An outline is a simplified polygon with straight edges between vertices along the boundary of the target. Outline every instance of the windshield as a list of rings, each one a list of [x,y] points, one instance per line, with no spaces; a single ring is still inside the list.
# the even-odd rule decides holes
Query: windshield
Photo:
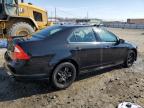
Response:
[[[53,27],[49,27],[42,30],[33,34],[32,37],[36,38],[34,37],[40,38],[44,38],[49,37],[54,35],[52,34],[54,34],[64,29],[62,28],[64,27],[56,26],[51,26]]]

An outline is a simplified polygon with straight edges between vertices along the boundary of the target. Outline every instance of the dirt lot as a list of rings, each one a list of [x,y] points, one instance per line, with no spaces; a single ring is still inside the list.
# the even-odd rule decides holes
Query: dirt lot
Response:
[[[144,31],[142,30],[115,29],[109,29],[118,35],[122,38],[133,42],[139,46],[139,53],[138,60],[132,68],[126,69],[119,66],[117,67],[101,70],[96,72],[92,72],[87,74],[81,75],[75,82],[72,86],[65,90],[57,91],[52,89],[49,85],[49,83],[43,82],[17,82],[13,80],[8,76],[3,68],[3,61],[2,57],[4,50],[0,50],[0,108],[116,108],[116,107],[120,102],[127,101],[134,102],[142,106],[144,106],[144,47]]]

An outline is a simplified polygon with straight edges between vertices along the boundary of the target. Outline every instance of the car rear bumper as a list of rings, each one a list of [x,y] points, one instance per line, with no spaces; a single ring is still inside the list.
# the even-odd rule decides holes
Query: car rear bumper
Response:
[[[45,74],[40,74],[26,75],[14,74],[12,70],[12,67],[11,67],[5,63],[5,65],[4,65],[6,70],[8,71],[6,71],[9,76],[13,78],[15,78],[19,80],[49,80],[49,76]]]
[[[49,78],[51,74],[51,68],[47,67],[45,69],[45,66],[44,68],[45,64],[42,64],[38,66],[34,63],[29,61],[25,62],[27,61],[21,61],[17,62],[10,60],[9,55],[8,57],[7,52],[4,57],[5,59],[5,64],[4,64],[6,71],[7,69],[7,74],[10,75],[10,76],[20,80],[42,80],[49,79]],[[44,69],[40,69],[43,67]]]

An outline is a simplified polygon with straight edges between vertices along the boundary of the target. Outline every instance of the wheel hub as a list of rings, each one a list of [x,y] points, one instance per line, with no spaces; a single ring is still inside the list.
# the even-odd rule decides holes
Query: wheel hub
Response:
[[[22,31],[17,31],[16,35],[19,36],[19,35],[22,36],[28,35],[30,33],[26,30],[20,30]]]
[[[128,61],[128,63],[129,65],[133,64],[134,60],[134,54],[130,53],[132,54],[129,54]]]
[[[65,67],[63,68],[59,71],[57,75],[58,77],[57,78],[60,84],[61,83],[66,83],[69,79],[70,81],[71,76],[72,78],[72,73],[70,68],[69,67]]]

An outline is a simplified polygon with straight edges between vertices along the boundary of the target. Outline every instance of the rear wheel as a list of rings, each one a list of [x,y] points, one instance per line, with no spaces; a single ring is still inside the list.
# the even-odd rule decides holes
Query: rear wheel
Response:
[[[12,26],[8,31],[8,36],[23,36],[31,34],[35,31],[34,30],[31,25],[25,22],[19,22],[12,25]]]
[[[62,63],[57,66],[54,70],[53,74],[52,75],[52,82],[54,87],[58,89],[64,89],[70,86],[74,81],[76,77],[76,70],[75,66],[71,63],[67,62],[63,63]]]
[[[124,67],[129,68],[127,67],[131,67],[134,63],[135,61],[136,53],[132,50],[130,50],[128,53],[127,58],[124,64]]]

